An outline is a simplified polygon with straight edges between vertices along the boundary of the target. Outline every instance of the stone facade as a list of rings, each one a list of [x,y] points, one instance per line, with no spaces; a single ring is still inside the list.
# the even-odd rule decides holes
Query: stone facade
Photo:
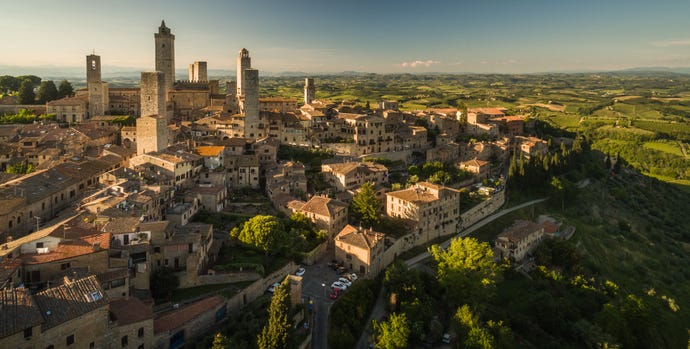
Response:
[[[166,27],[164,20],[162,22],[158,32],[154,34],[155,42],[155,70],[163,74],[163,88],[164,93],[171,89],[175,81],[175,57],[174,46],[175,36],[171,34],[170,28]],[[142,115],[152,115],[150,114],[145,114],[142,109]]]
[[[544,236],[544,227],[542,225],[528,221],[518,220],[510,227],[504,230],[495,240],[495,247],[498,252],[498,258],[505,258],[512,259],[516,261],[521,261],[526,255],[534,250],[542,240]]]
[[[350,225],[346,225],[334,239],[335,247],[335,259],[344,266],[364,277],[375,277],[383,268],[384,234],[369,230],[360,228],[356,228]]]

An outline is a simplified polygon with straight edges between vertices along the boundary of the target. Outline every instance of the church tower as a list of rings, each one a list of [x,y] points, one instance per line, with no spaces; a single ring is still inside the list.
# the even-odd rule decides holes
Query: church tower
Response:
[[[100,56],[93,54],[86,56],[86,70],[88,98],[88,118],[99,115],[105,115],[108,109],[109,100],[108,89],[108,84],[101,81],[101,63]]]
[[[247,69],[243,71],[244,87],[244,93],[243,112],[245,116],[244,137],[253,139],[262,138],[264,135],[264,131],[261,126],[260,122],[259,107],[259,71],[256,69]]]
[[[175,36],[171,34],[170,28],[166,27],[165,23],[163,20],[159,28],[159,32],[154,34],[155,40],[155,70],[158,71],[163,72],[165,81],[165,90],[166,92],[171,89],[175,80],[175,71],[174,44]]]
[[[306,104],[310,104],[315,98],[315,90],[314,79],[312,78],[305,78],[304,97],[304,103]]]
[[[251,59],[248,51],[246,48],[242,48],[239,52],[237,60],[237,74],[236,79],[237,77],[237,96],[245,96],[245,70],[250,69],[251,67]]]

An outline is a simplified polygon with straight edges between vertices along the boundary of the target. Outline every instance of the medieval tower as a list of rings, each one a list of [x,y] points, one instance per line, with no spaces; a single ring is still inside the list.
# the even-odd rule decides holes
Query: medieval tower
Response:
[[[171,34],[170,28],[167,28],[163,20],[159,28],[159,32],[154,34],[155,40],[155,70],[158,71],[163,72],[165,81],[165,90],[166,92],[171,89],[175,80],[174,42],[175,36]],[[143,110],[141,115],[144,115]]]
[[[245,76],[244,71],[251,68],[251,59],[248,51],[246,48],[242,48],[239,52],[237,60],[237,74],[236,78],[237,82],[237,89],[236,87],[237,96],[243,96],[245,93]]]
[[[245,69],[243,73],[244,86],[243,91],[244,95],[243,110],[245,117],[245,122],[244,137],[256,139],[264,136],[264,131],[260,124],[259,115],[259,71],[256,69]]]
[[[304,103],[306,104],[310,104],[315,98],[315,94],[316,92],[313,78],[305,78],[304,97]]]
[[[195,61],[194,63],[189,65],[189,82],[208,82],[207,66],[207,62],[203,61]]]
[[[88,102],[88,110],[89,118],[98,115],[104,115],[108,109],[109,97],[108,84],[102,81],[101,80],[101,65],[100,56],[93,54],[86,56],[86,72],[87,80]]]
[[[137,119],[136,125],[137,139],[137,154],[140,155],[149,152],[164,150],[168,145],[168,121],[166,109],[166,101],[165,74],[159,71],[153,72],[141,72],[141,117]]]

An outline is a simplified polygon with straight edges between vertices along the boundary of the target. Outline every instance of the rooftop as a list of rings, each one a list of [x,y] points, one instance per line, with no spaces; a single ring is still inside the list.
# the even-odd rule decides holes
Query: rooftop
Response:
[[[338,212],[346,209],[348,205],[342,202],[322,196],[313,196],[301,207],[300,211],[312,213],[316,214],[321,216],[332,217]]]
[[[34,298],[45,320],[43,326],[43,330],[51,328],[95,310],[108,305],[108,298],[98,282],[96,276],[92,275],[85,278],[73,280],[68,280],[60,286],[49,288],[36,294]]]
[[[25,288],[0,289],[0,338],[3,338],[28,328],[39,325],[43,320],[41,313],[30,295],[29,290]]]
[[[335,240],[354,246],[368,250],[371,249],[385,237],[383,233],[376,232],[370,229],[356,228],[348,224],[341,230],[335,238]]]
[[[154,320],[154,333],[156,334],[176,329],[207,312],[225,303],[224,298],[217,296],[213,296],[182,307],[166,314]]]

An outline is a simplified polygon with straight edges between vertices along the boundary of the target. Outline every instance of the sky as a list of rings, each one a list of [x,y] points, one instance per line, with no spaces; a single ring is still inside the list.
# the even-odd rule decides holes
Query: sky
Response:
[[[152,70],[154,65],[154,35],[163,19],[175,36],[175,59],[178,70],[195,61],[208,61],[208,69],[234,70],[238,51],[244,46],[249,50],[254,68],[268,72],[297,71],[311,73],[354,71],[381,73],[465,72],[486,73],[521,73],[556,71],[615,70],[636,67],[690,67],[690,0],[570,0],[445,0],[395,0],[187,0],[119,0],[115,1],[49,0],[1,0],[0,31],[4,35],[0,47],[0,66],[38,66],[79,67],[85,64],[85,56],[93,51],[101,57],[104,73],[121,68]]]

